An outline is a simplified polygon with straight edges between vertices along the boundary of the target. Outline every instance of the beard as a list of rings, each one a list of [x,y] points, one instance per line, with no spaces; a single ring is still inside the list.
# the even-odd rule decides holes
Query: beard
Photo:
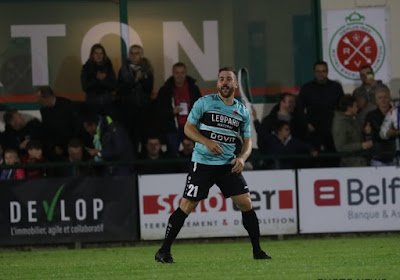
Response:
[[[227,85],[224,85],[222,86],[218,89],[220,94],[221,94],[222,97],[227,98],[231,97],[234,93],[235,92],[235,88],[226,86]]]

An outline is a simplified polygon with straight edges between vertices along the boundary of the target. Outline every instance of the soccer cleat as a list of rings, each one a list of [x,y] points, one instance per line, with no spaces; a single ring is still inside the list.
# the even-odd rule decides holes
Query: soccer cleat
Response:
[[[171,254],[169,251],[162,251],[160,250],[162,249],[158,250],[155,256],[155,260],[158,262],[163,263],[175,263]]]
[[[264,259],[272,259],[271,256],[270,256],[263,251],[264,250],[260,250],[256,252],[253,252],[253,258],[257,260]]]

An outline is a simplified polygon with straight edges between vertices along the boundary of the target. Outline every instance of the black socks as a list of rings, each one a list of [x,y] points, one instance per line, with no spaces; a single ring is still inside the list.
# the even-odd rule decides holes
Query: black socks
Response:
[[[168,220],[168,224],[166,228],[165,239],[161,248],[162,251],[168,251],[169,253],[172,244],[182,227],[184,223],[184,222],[188,215],[186,214],[178,207],[172,214]]]
[[[260,232],[258,219],[254,209],[249,210],[251,211],[242,212],[242,216],[244,228],[246,229],[249,235],[253,248],[253,252],[256,252],[261,250],[260,243],[259,245]]]

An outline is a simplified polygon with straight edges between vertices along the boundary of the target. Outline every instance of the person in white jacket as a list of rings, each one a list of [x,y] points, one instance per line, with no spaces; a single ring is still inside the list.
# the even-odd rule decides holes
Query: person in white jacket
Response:
[[[400,121],[399,114],[399,105],[390,109],[385,118],[381,126],[380,133],[380,137],[383,139],[398,138],[400,134],[399,125],[399,119]],[[398,152],[400,150],[400,146],[399,139],[396,139],[396,146]]]

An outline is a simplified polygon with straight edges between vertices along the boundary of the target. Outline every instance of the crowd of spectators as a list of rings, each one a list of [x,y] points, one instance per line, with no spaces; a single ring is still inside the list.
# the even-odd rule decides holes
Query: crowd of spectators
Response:
[[[77,103],[56,95],[48,85],[37,88],[37,99],[40,104],[41,121],[34,118],[28,119],[16,109],[9,109],[4,114],[5,131],[0,133],[0,179],[30,179],[54,176],[128,175],[137,172],[143,174],[186,172],[195,143],[184,135],[183,128],[192,106],[202,96],[195,79],[189,76],[185,64],[180,62],[173,65],[172,73],[155,95],[153,69],[150,61],[145,57],[143,48],[138,45],[131,46],[126,60],[122,64],[117,76],[103,46],[96,43],[91,49],[89,58],[82,68],[81,83],[85,96],[85,102]],[[365,66],[360,69],[361,85],[351,94],[345,95],[340,84],[328,78],[328,66],[324,61],[314,63],[314,79],[302,86],[299,95],[282,93],[278,102],[261,122],[253,109],[253,117],[260,157],[246,167],[265,169],[282,168],[352,166],[383,166],[395,164],[394,149],[399,132],[397,107],[392,109],[389,88],[380,81],[376,81],[371,66]],[[372,151],[373,155],[356,155],[349,157],[318,157],[323,154],[339,152],[357,152],[362,151]],[[30,165],[24,168],[23,164],[47,163],[64,162],[64,166],[48,167]],[[308,161],[298,157],[289,158],[293,155],[309,155]],[[110,162],[110,164],[76,164],[88,162]]]

